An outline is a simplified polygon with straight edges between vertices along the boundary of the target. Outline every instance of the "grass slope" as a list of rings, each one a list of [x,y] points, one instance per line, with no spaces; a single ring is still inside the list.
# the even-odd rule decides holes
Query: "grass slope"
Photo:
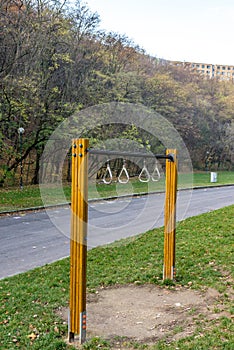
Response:
[[[234,311],[230,293],[233,281],[233,245],[234,223],[233,219],[234,205],[225,208],[185,220],[178,224],[177,233],[176,263],[177,267],[177,279],[174,286],[181,285],[197,289],[216,288],[221,294],[219,302],[226,311],[228,316],[219,318],[219,307],[217,306],[217,319],[212,321],[201,318],[194,335],[169,344],[170,349],[234,349],[234,343],[233,337],[234,329],[232,319]],[[74,349],[63,341],[67,334],[67,325],[56,315],[55,310],[64,306],[68,306],[69,294],[69,260],[65,259],[55,263],[9,278],[0,281],[1,304],[0,313],[0,324],[1,332],[0,349],[40,349],[47,350]],[[156,229],[135,237],[117,242],[108,246],[95,248],[88,252],[88,274],[87,281],[89,292],[101,286],[131,283],[154,283],[159,285],[163,288],[168,288],[162,281],[163,247],[163,229]],[[95,337],[84,345],[83,349],[112,349],[112,345],[106,341]],[[152,346],[145,344],[125,344],[125,349],[168,349],[167,341],[161,341]],[[199,336],[202,331],[203,337]]]

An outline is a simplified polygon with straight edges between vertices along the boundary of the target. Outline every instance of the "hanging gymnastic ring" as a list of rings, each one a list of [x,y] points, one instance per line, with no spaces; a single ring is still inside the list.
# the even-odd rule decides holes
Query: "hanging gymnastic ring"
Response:
[[[160,172],[158,168],[158,163],[156,159],[156,162],[155,167],[151,176],[152,181],[156,182],[160,180],[161,176]],[[155,172],[156,174],[156,179],[154,176]]]
[[[109,159],[107,162],[107,165],[105,173],[103,179],[104,184],[108,185],[112,183],[112,178],[113,178],[109,162]],[[110,180],[106,180],[108,173],[109,175]]]
[[[122,184],[125,184],[129,182],[129,175],[126,168],[125,163],[125,159],[123,162],[123,165],[120,173],[118,177],[118,182]],[[126,180],[122,180],[121,177],[123,173],[124,172],[126,176]]]
[[[150,180],[150,175],[148,170],[145,164],[145,159],[144,161],[144,165],[142,169],[140,174],[139,174],[138,178],[140,182],[149,182]],[[143,180],[142,175],[145,173],[146,174],[146,178],[144,179]]]

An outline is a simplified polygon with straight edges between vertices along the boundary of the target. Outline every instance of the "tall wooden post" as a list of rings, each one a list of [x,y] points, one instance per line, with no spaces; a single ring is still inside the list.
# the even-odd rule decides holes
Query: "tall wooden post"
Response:
[[[82,343],[86,340],[86,275],[87,253],[87,232],[88,210],[88,160],[87,149],[89,145],[88,139],[74,139],[72,143],[72,182],[71,205],[71,229],[70,252],[70,304],[69,327],[69,341],[74,342],[75,338],[75,334],[79,335],[79,342]]]
[[[166,189],[165,202],[164,225],[164,260],[163,275],[163,279],[169,279],[173,280],[175,277],[175,247],[176,239],[175,241],[176,231],[176,203],[177,181],[177,151],[174,149],[168,149],[166,152],[167,155],[172,154],[174,161],[167,159],[166,162]]]

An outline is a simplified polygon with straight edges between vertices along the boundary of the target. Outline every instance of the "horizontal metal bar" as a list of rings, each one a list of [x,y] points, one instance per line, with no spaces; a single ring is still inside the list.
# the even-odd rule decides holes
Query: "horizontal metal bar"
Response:
[[[127,152],[119,151],[105,150],[91,149],[87,149],[87,150],[90,154],[99,155],[116,156],[122,158],[129,157],[133,157],[150,158],[163,159],[167,159],[173,162],[174,162],[174,159],[173,154],[164,155],[158,154],[135,152]]]

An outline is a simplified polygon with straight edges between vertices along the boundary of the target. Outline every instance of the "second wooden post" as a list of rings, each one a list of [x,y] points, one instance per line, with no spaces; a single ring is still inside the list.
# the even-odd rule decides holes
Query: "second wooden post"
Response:
[[[173,160],[166,159],[166,188],[164,216],[164,258],[163,275],[163,279],[169,279],[173,280],[175,277],[175,262],[176,226],[176,204],[177,182],[177,151],[174,149],[168,149],[166,152],[167,155],[173,155]]]

